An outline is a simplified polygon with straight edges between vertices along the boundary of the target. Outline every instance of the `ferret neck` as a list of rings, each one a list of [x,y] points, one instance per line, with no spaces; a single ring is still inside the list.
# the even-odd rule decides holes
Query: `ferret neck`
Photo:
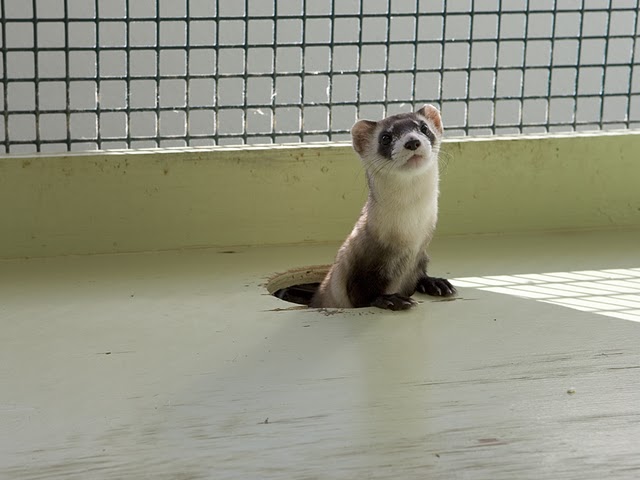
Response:
[[[369,201],[383,207],[387,205],[393,208],[398,207],[406,203],[412,203],[438,195],[439,173],[437,164],[435,164],[423,172],[415,174],[399,174],[395,172],[387,172],[375,174],[367,172],[367,177],[369,188]]]

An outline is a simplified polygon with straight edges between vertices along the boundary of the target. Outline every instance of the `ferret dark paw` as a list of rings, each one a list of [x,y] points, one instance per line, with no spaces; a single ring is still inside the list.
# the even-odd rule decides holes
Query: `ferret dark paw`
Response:
[[[411,298],[397,294],[390,294],[386,295],[382,295],[378,297],[372,302],[372,306],[384,309],[395,310],[393,311],[402,310],[406,310],[416,305],[418,303]]]
[[[427,276],[423,276],[418,282],[416,288],[418,292],[427,294],[433,296],[451,296],[456,293],[456,289],[447,279]]]

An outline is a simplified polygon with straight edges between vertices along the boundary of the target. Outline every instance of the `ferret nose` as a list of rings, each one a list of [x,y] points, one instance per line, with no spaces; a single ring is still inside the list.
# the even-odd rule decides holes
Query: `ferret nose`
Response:
[[[417,150],[420,146],[421,144],[419,140],[417,139],[412,139],[408,141],[407,141],[404,146],[408,149],[413,151]]]

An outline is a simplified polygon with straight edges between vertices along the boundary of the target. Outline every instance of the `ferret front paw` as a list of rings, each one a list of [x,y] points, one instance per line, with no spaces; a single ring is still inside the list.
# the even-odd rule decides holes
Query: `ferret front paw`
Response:
[[[456,289],[447,279],[427,276],[425,274],[418,282],[416,288],[418,292],[427,294],[433,296],[451,296],[456,293]]]
[[[382,295],[378,297],[372,302],[372,306],[384,309],[395,310],[393,311],[401,310],[405,310],[411,308],[417,304],[417,302],[411,298],[397,294],[389,294],[387,295]]]

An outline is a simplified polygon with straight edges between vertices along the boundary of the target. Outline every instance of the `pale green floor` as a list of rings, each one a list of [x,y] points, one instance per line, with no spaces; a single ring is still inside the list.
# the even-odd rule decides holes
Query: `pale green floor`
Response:
[[[270,274],[296,266],[327,263],[335,253],[335,246],[240,248],[234,253],[220,253],[215,250],[0,261],[0,479],[138,479],[376,478],[385,479],[477,479],[640,478],[640,323],[474,288],[461,288],[458,301],[438,302],[422,295],[419,307],[399,314],[369,308],[338,313],[279,309],[289,305],[265,294],[264,281]],[[640,231],[439,239],[433,247],[432,273],[456,277],[640,268]]]

